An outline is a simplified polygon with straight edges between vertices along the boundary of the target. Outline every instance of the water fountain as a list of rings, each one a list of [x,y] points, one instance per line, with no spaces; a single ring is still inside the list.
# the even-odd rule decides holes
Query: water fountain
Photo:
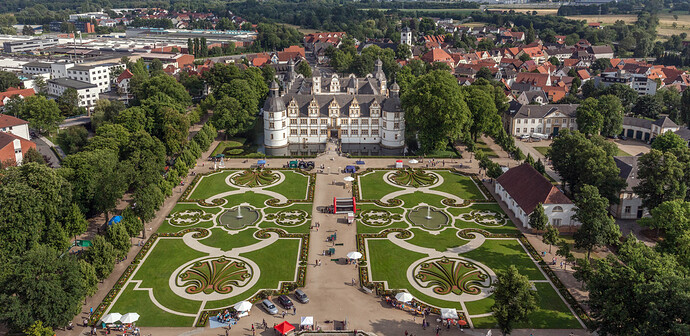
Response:
[[[427,205],[427,215],[424,217],[428,220],[432,219],[430,211],[430,207],[431,206]]]
[[[243,217],[241,213],[241,207],[239,204],[238,206],[236,218],[238,219],[242,219]]]

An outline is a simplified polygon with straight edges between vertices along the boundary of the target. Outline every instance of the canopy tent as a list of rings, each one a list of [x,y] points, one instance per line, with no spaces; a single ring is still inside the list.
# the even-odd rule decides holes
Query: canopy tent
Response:
[[[352,182],[356,179],[352,178],[354,177],[348,176],[344,178],[344,181],[348,182]]]
[[[111,313],[102,318],[102,322],[108,324],[114,323],[120,320],[122,316],[122,315],[118,313]]]
[[[247,301],[242,301],[240,302],[239,302],[233,306],[234,309],[239,312],[243,312],[251,310],[251,309],[253,305],[251,302]]]
[[[108,225],[111,225],[116,224],[122,221],[123,217],[118,215],[113,217],[108,221]]]
[[[457,310],[453,308],[443,308],[442,307],[441,312],[442,319],[457,319],[459,318],[457,312]]]
[[[295,329],[295,327],[286,321],[281,322],[281,323],[274,327],[280,334],[285,335],[289,332]]]
[[[305,317],[301,317],[301,320],[300,325],[303,326],[310,326],[314,325],[314,321],[312,316],[307,316]]]
[[[397,160],[396,159],[395,168],[400,169],[398,168],[403,168],[403,161],[401,160]]]
[[[224,158],[226,156],[223,154],[218,154],[214,157],[218,159],[220,158]]]
[[[356,171],[356,167],[352,165],[347,165],[345,169],[346,173],[355,173]]]
[[[261,159],[263,160],[258,160],[257,164],[262,165],[266,164],[266,160]]]
[[[289,161],[289,168],[297,168],[298,166],[298,161],[296,160],[292,160],[294,161]]]
[[[407,161],[411,164],[417,164],[418,162],[418,160],[414,159]]]
[[[348,259],[358,259],[362,258],[362,254],[359,252],[353,251],[348,253],[347,256]]]
[[[397,294],[396,293],[395,299],[401,302],[409,302],[413,300],[415,298],[409,293],[405,292],[401,292]]]
[[[140,315],[136,313],[126,313],[120,318],[120,322],[124,323],[125,324],[130,324],[137,321],[139,319]]]

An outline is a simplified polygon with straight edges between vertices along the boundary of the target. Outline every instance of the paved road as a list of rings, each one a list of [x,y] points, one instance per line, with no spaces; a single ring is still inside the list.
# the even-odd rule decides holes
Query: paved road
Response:
[[[37,150],[44,156],[48,158],[49,164],[52,168],[60,168],[60,162],[54,152],[50,148],[53,144],[47,138],[40,136],[42,137],[36,137],[31,140],[37,144]]]

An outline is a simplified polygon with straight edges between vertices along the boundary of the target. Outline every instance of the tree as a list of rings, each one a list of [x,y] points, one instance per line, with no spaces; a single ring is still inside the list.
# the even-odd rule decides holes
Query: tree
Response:
[[[402,95],[402,104],[405,110],[408,123],[418,134],[422,150],[426,152],[431,152],[435,150],[445,148],[449,140],[457,139],[461,134],[461,130],[465,128],[469,121],[470,112],[465,102],[463,94],[454,76],[445,71],[434,71],[417,79],[412,86]]]
[[[40,133],[44,134],[51,131],[55,130],[59,124],[64,119],[61,115],[60,110],[56,102],[39,95],[34,95],[24,99],[21,108],[21,113],[19,117],[28,121],[31,128],[35,129]]]
[[[530,22],[530,25],[526,33],[525,34],[525,44],[529,44],[533,42],[535,39],[536,35],[532,22]]]
[[[312,75],[312,70],[307,61],[301,61],[298,66],[296,71],[298,74],[302,74],[305,78],[310,78]]]
[[[519,60],[523,62],[525,62],[531,60],[531,58],[528,53],[523,53],[519,56]]]
[[[559,234],[560,234],[558,229],[552,225],[548,224],[550,225],[547,225],[546,230],[542,236],[542,240],[544,243],[549,245],[549,253],[551,253],[552,246],[557,244],[559,240]]]
[[[49,327],[43,325],[41,320],[36,321],[29,327],[23,331],[26,336],[53,336],[54,334],[53,329]],[[27,25],[24,25],[24,31],[27,27],[31,28]],[[33,29],[29,29],[32,31],[33,33]]]
[[[574,235],[575,245],[576,248],[583,248],[587,250],[587,257],[589,260],[591,252],[594,247],[615,243],[621,235],[619,229],[614,220],[608,213],[608,209],[609,203],[607,199],[600,195],[596,187],[584,184],[576,202],[577,207],[575,211],[574,219],[582,224]]]
[[[501,118],[496,107],[492,93],[492,87],[489,85],[473,85],[463,88],[465,92],[465,98],[466,104],[470,112],[470,121],[468,131],[475,143],[480,134],[489,133],[494,134],[501,126]]]
[[[396,48],[395,55],[396,59],[401,60],[405,60],[409,59],[412,55],[412,53],[410,48],[411,47],[406,44],[400,43]]]
[[[47,93],[47,84],[44,79],[44,78],[39,76],[34,79],[34,84],[35,90],[37,94],[46,95]]]
[[[95,130],[101,125],[106,122],[114,122],[118,115],[126,108],[123,102],[118,100],[98,99],[91,115],[92,128]]]
[[[651,148],[658,150],[662,152],[667,152],[673,149],[682,149],[687,148],[687,142],[682,138],[676,134],[672,132],[667,132],[662,134],[655,137],[652,142]]]
[[[606,58],[598,58],[592,63],[591,68],[592,70],[599,71],[603,71],[611,67],[610,59]]]
[[[686,125],[690,125],[690,91],[686,90],[684,90],[682,95],[681,98],[681,119]]]
[[[631,235],[620,248],[617,258],[611,255],[605,259],[595,263],[594,270],[586,285],[589,292],[588,304],[590,308],[595,331],[603,335],[674,335],[687,334],[689,328],[690,310],[684,308],[687,304],[687,298],[690,294],[690,277],[688,277],[687,270],[680,266],[673,256],[660,253],[638,241]]]
[[[35,35],[35,32],[33,28],[29,25],[24,25],[24,26],[22,30],[22,34],[27,36],[31,36]]]
[[[613,159],[613,155],[617,152],[616,145],[607,141],[599,136],[594,136],[588,139],[578,131],[571,132],[564,129],[554,141],[548,153],[548,157],[552,160],[553,168],[557,171],[563,182],[575,196],[584,184],[596,186],[601,194],[605,196],[612,203],[618,201],[619,193],[625,183],[619,176],[620,172]],[[580,169],[580,167],[588,167],[588,169]]]
[[[35,162],[39,164],[46,164],[46,162],[42,154],[39,153],[39,151],[33,148],[29,148],[25,154],[23,158],[23,164],[29,163],[31,162]]]
[[[0,304],[3,308],[0,312],[0,320],[12,329],[27,330],[36,321],[42,321],[45,326],[54,328],[63,327],[80,311],[81,301],[87,291],[83,285],[81,272],[76,258],[69,255],[60,258],[57,251],[45,245],[37,245],[22,255],[17,255],[2,261],[0,277]]]
[[[79,95],[76,89],[72,88],[68,88],[58,97],[57,102],[59,108],[63,116],[70,117],[78,115],[85,114],[85,110],[83,107],[79,107]]]
[[[532,228],[536,230],[545,230],[549,222],[548,218],[545,213],[544,207],[540,202],[537,205],[529,216],[529,220],[528,225]]]
[[[103,236],[99,235],[92,240],[92,245],[86,253],[86,260],[94,267],[97,277],[101,280],[106,278],[112,272],[117,254],[117,252],[111,243],[107,241]]]
[[[493,292],[494,304],[491,309],[503,334],[506,335],[512,331],[515,323],[521,321],[525,320],[530,313],[537,309],[536,300],[536,293],[531,290],[531,286],[527,277],[520,274],[514,265],[510,265],[506,271],[497,271],[497,281],[495,284]]]
[[[615,136],[621,134],[622,130],[623,114],[624,110],[621,102],[619,98],[613,95],[604,95],[598,98],[598,109],[602,116],[603,120],[602,126],[600,134],[603,136]]]
[[[17,88],[21,85],[21,81],[19,79],[14,73],[6,71],[0,71],[0,92],[8,91],[7,90],[8,88],[13,87]]]
[[[84,126],[78,125],[69,127],[58,134],[57,139],[57,143],[62,149],[66,154],[73,154],[78,152],[87,144],[88,132]]]
[[[150,184],[134,192],[133,199],[136,204],[134,211],[142,221],[147,222],[153,219],[157,210],[159,209],[160,204],[162,204],[165,198],[162,192],[158,186],[154,184]]]
[[[683,165],[679,162],[674,154],[670,152],[663,153],[656,149],[652,149],[649,153],[642,155],[638,160],[638,176],[639,184],[633,187],[633,191],[642,199],[642,205],[648,209],[653,209],[667,201],[685,199],[687,188],[684,177]]]
[[[651,217],[641,218],[638,223],[650,228],[659,230],[663,229],[665,234],[665,239],[658,244],[664,250],[673,253],[677,245],[677,242],[681,236],[689,232],[690,228],[690,203],[683,200],[667,201],[650,210]]]
[[[598,135],[603,127],[603,117],[599,110],[599,103],[597,99],[593,98],[587,98],[577,107],[576,112],[578,130],[587,135]]]
[[[64,223],[64,227],[65,231],[68,236],[75,236],[82,233],[86,231],[88,224],[88,222],[79,208],[77,204],[72,204],[65,217]]]
[[[643,95],[638,98],[636,103],[632,109],[632,112],[649,118],[656,119],[663,110],[663,106],[658,100],[655,96],[649,95]]]
[[[475,78],[483,78],[487,80],[492,80],[494,79],[494,75],[491,72],[487,67],[481,67],[477,72],[475,76]]]
[[[558,249],[555,254],[564,258],[569,262],[575,261],[575,259],[572,253],[571,252],[570,246],[566,240],[558,238],[557,241],[556,245],[558,246]]]
[[[137,236],[141,232],[144,227],[142,221],[137,215],[131,208],[126,208],[121,215],[123,219],[121,223],[124,225],[130,237]]]
[[[80,259],[78,262],[80,271],[82,278],[83,286],[85,290],[85,296],[91,296],[95,294],[97,290],[98,278],[94,267],[83,259]]]
[[[585,283],[590,280],[594,273],[594,271],[591,260],[587,258],[580,258],[576,260],[576,263],[573,268],[575,271],[573,275],[575,279],[581,282],[584,288]]]
[[[131,246],[130,237],[125,226],[121,223],[116,223],[111,225],[110,225],[107,231],[106,239],[113,247],[116,253],[117,258],[122,258],[127,255]]]

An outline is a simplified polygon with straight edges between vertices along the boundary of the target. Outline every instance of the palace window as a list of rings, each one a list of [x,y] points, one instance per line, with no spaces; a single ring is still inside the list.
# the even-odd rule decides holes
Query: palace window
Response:
[[[275,127],[274,123],[272,121],[269,125],[270,130],[271,129],[274,129]]]
[[[369,124],[369,120],[367,119],[362,119],[361,122],[362,125],[367,125]]]
[[[356,130],[351,130],[350,134],[353,136],[357,136],[358,134],[358,130],[354,129]]]
[[[307,124],[307,119],[300,119],[300,124],[305,125]]]
[[[307,130],[305,129],[301,129],[300,132],[301,135],[307,135]]]
[[[291,120],[290,118],[290,125],[297,125],[297,119],[292,118]]]
[[[371,135],[374,136],[378,136],[379,134],[379,130],[377,129],[375,129],[371,131]]]
[[[372,119],[372,125],[379,125],[379,119]]]
[[[318,135],[318,130],[316,129],[311,129],[310,131],[310,135]]]
[[[399,123],[394,123],[394,127],[393,128],[397,130],[397,129],[401,128],[400,127]]]
[[[361,133],[362,136],[368,136],[368,130],[362,130]]]
[[[326,118],[321,118],[320,121],[321,125],[326,125],[328,123],[328,119]]]
[[[290,131],[290,135],[297,135],[297,129],[291,129]]]
[[[318,119],[310,119],[310,124],[312,125],[316,125],[318,123]]]
[[[321,129],[320,132],[321,135],[327,135],[327,130],[325,129]]]
[[[351,121],[351,125],[358,125],[359,123],[358,119],[352,119]]]

